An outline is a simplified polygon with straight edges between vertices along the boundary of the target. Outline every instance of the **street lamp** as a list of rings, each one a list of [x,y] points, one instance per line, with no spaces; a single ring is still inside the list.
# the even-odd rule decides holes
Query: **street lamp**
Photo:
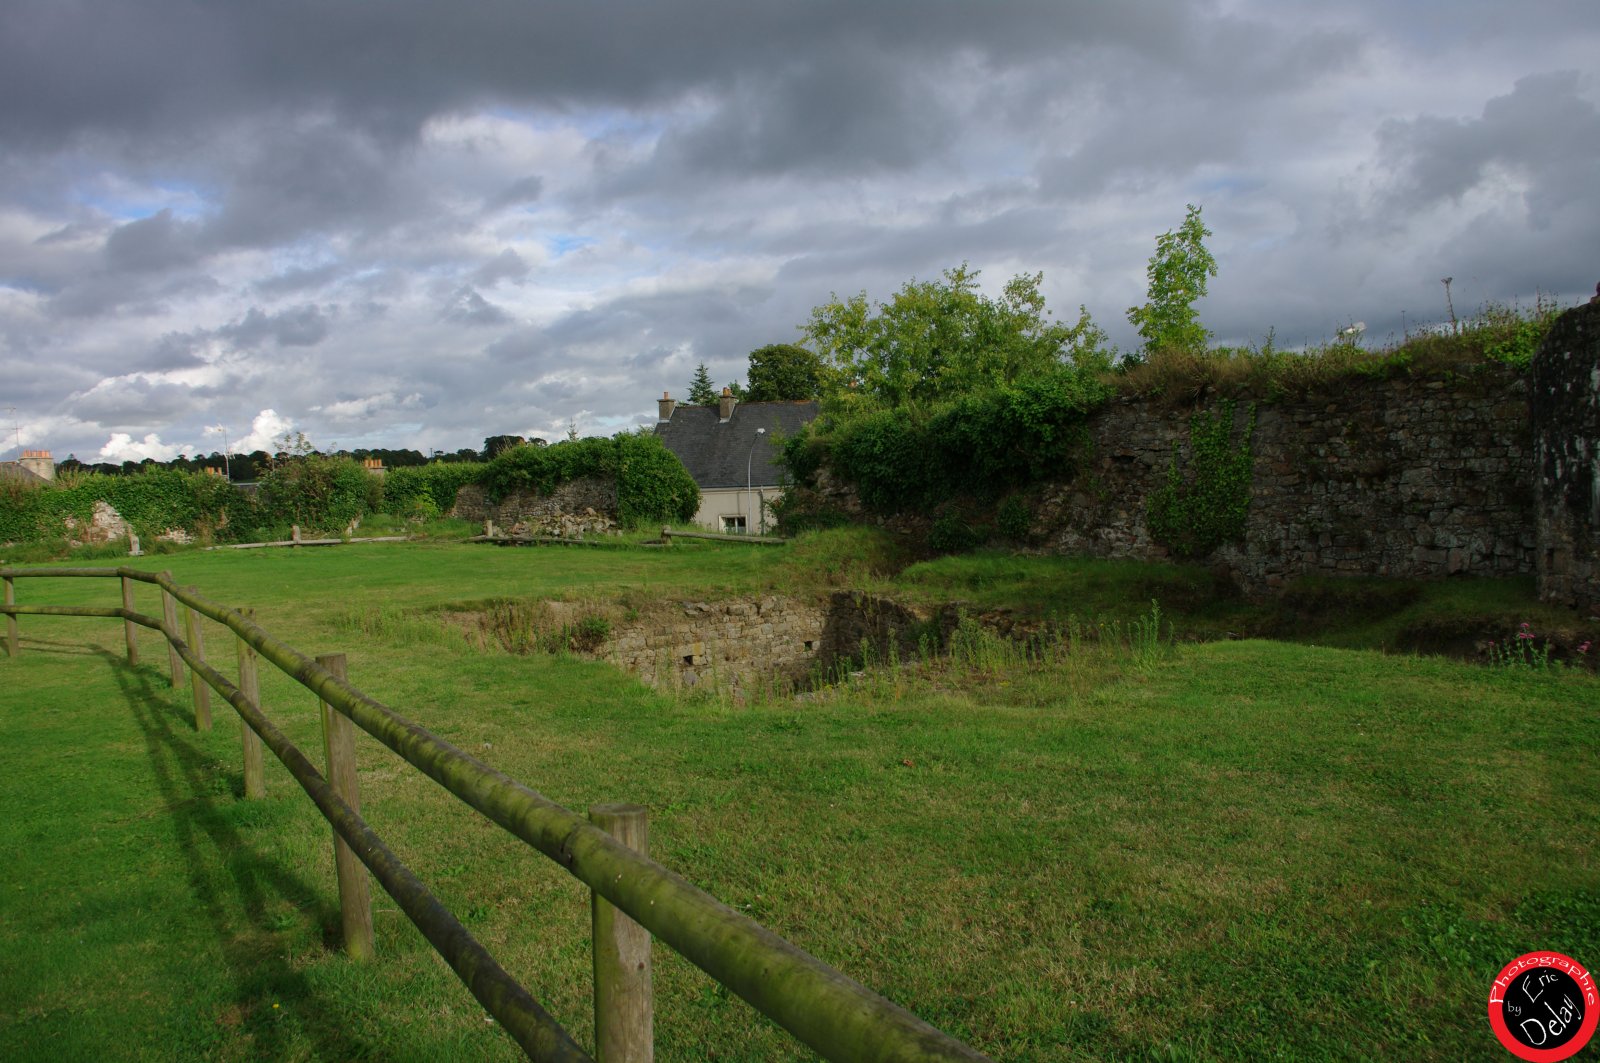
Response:
[[[747,494],[750,500],[751,512],[754,508],[754,502],[753,487],[751,481],[751,468],[754,450],[765,433],[765,428],[758,428],[747,459]],[[747,521],[746,534],[751,533],[747,514]]]
[[[231,466],[228,452],[230,448],[227,430],[225,426],[220,424],[204,428],[206,432],[216,432],[221,434],[224,440],[223,452],[225,467],[225,478],[231,482]]]

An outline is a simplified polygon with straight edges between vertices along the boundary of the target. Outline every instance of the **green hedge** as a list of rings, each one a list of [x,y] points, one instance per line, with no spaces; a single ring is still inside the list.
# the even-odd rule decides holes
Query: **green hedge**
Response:
[[[454,505],[460,488],[468,484],[480,482],[488,469],[487,464],[475,462],[435,462],[427,465],[394,468],[384,476],[382,511],[402,517],[434,518],[448,513]]]
[[[481,480],[489,500],[496,503],[514,491],[547,494],[561,484],[578,478],[593,477],[616,482],[619,521],[630,527],[650,522],[691,520],[699,507],[699,489],[682,464],[652,433],[623,433],[611,438],[587,438],[542,447],[527,445],[504,451],[489,463]]]
[[[142,538],[149,539],[164,531],[181,528],[197,535],[228,539],[245,533],[258,522],[253,501],[219,477],[161,469],[124,477],[90,474],[65,477],[49,485],[25,486],[13,482],[0,487],[0,542],[23,542],[65,537],[68,517],[86,525],[92,518],[96,501],[104,501],[115,508]]]
[[[840,477],[855,484],[863,505],[880,512],[926,511],[956,496],[989,499],[1044,478],[1067,476],[1085,437],[1087,416],[1106,401],[1112,391],[1094,374],[1065,367],[1012,385],[990,388],[941,405],[920,418],[904,406],[854,414],[796,435],[785,444],[785,461],[796,480],[806,480],[825,464]]]

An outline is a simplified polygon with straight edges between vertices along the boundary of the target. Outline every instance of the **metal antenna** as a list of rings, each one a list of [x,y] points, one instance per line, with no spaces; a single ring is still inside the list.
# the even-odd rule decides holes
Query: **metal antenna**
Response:
[[[20,425],[15,416],[17,408],[13,406],[8,406],[7,410],[12,416],[14,424],[14,430],[19,459],[21,456]]]

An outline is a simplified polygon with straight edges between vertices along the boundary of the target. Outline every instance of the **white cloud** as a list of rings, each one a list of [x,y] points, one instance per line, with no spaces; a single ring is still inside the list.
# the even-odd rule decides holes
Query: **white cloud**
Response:
[[[264,409],[259,412],[252,421],[250,432],[241,438],[230,443],[230,450],[235,453],[251,453],[258,450],[271,454],[275,452],[277,440],[295,431],[295,423],[290,419],[282,416],[272,409]]]
[[[99,449],[99,457],[104,461],[119,463],[129,461],[139,462],[146,458],[162,462],[170,461],[181,453],[192,451],[193,447],[163,443],[158,434],[152,433],[146,435],[141,441],[135,442],[128,433],[113,433],[108,441]]]

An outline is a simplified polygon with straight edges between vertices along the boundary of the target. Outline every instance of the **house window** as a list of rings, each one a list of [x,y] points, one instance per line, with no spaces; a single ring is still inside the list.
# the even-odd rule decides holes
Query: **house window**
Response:
[[[742,534],[746,531],[746,518],[742,515],[723,515],[721,519],[723,533]]]

